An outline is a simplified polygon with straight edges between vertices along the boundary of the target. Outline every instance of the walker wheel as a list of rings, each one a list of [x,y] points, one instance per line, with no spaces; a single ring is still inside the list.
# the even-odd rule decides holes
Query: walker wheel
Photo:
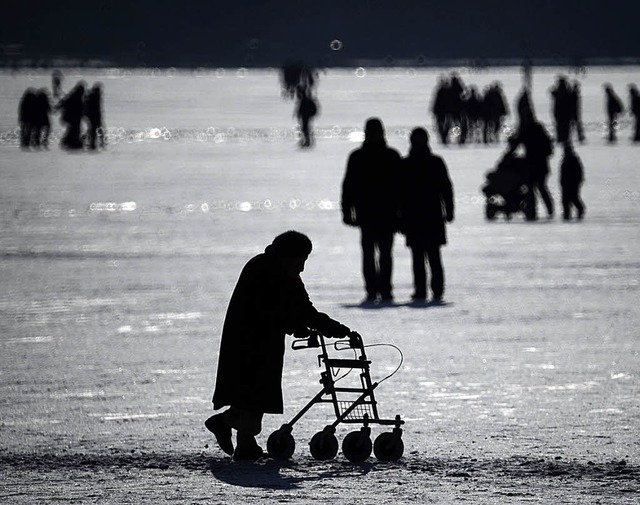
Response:
[[[402,457],[404,450],[404,444],[400,435],[392,432],[386,432],[380,434],[376,439],[374,445],[374,453],[377,459],[383,461],[397,461]]]
[[[338,442],[334,433],[324,430],[315,434],[310,441],[310,452],[314,459],[323,461],[335,458],[338,451]]]
[[[365,461],[371,454],[372,450],[372,443],[369,434],[369,430],[361,429],[363,430],[349,433],[344,439],[342,445],[342,451],[345,457],[351,462],[358,463]]]
[[[267,444],[267,451],[270,456],[275,459],[284,460],[289,459],[293,454],[295,450],[295,441],[290,431],[285,430],[281,429],[275,431],[268,437]]]

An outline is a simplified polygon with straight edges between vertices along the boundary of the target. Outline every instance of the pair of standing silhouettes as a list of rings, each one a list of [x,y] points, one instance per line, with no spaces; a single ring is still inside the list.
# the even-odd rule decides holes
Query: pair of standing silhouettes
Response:
[[[393,267],[392,249],[395,233],[400,232],[406,236],[406,242],[412,253],[414,285],[413,299],[417,301],[427,300],[426,262],[431,269],[431,288],[434,301],[440,301],[444,293],[444,271],[441,260],[440,247],[447,243],[445,222],[451,222],[454,218],[453,187],[445,164],[442,158],[433,154],[430,149],[427,131],[423,128],[415,128],[410,135],[411,148],[408,156],[403,159],[397,151],[387,145],[382,120],[370,117],[365,126],[365,138],[362,146],[350,154],[342,187],[342,204],[343,223],[361,228],[362,266],[367,303],[389,303],[393,301],[392,271]]]

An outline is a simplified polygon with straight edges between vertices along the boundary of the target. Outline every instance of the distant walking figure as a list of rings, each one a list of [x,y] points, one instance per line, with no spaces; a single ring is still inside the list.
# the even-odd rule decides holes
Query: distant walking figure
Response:
[[[261,432],[263,414],[283,412],[282,379],[286,335],[311,328],[333,337],[341,338],[350,333],[350,329],[314,308],[300,276],[313,245],[307,236],[295,231],[289,231],[277,236],[264,252],[250,259],[242,270],[229,303],[222,331],[213,404],[215,410],[230,406],[226,411],[212,416],[205,421],[205,426],[214,434],[221,449],[236,460],[256,460],[264,454],[254,437]],[[232,439],[232,428],[237,431],[235,450]]]
[[[553,152],[553,142],[542,124],[536,120],[535,116],[529,106],[522,106],[520,114],[520,122],[517,133],[509,139],[509,148],[506,154],[513,154],[521,144],[524,148],[526,161],[529,173],[529,204],[531,208],[527,215],[527,220],[537,220],[537,210],[535,190],[539,193],[546,207],[548,217],[552,219],[554,212],[554,204],[547,187],[546,181],[549,174],[549,164],[548,159]]]
[[[569,133],[572,116],[572,92],[565,76],[559,76],[554,87],[550,91],[552,98],[553,106],[552,111],[555,124],[556,136],[556,141],[563,144],[569,137]]]
[[[431,107],[431,112],[433,113],[437,129],[441,143],[446,145],[448,141],[450,126],[451,128],[448,108],[449,96],[449,82],[445,76],[441,76],[437,85]]]
[[[67,128],[61,141],[61,145],[63,149],[73,150],[82,149],[83,145],[81,138],[81,124],[84,113],[84,97],[86,85],[83,81],[79,81],[69,93],[62,98],[55,108],[61,111],[61,121]]]
[[[485,92],[483,102],[484,123],[483,140],[486,143],[498,142],[500,139],[500,134],[504,118],[509,114],[509,110],[500,82],[494,82]]]
[[[608,134],[608,140],[611,144],[617,141],[616,133],[617,119],[618,117],[624,110],[622,102],[613,89],[612,85],[608,83],[604,85],[605,93],[605,106],[607,118]]]
[[[634,122],[634,132],[632,138],[633,142],[640,142],[640,95],[638,90],[635,84],[629,84],[629,105],[630,113],[633,118]]]
[[[570,105],[571,103],[570,112],[571,116],[569,133],[571,133],[571,127],[575,128],[579,142],[583,144],[586,140],[582,121],[582,106],[581,87],[579,81],[575,81],[570,89]]]
[[[574,150],[570,141],[564,142],[564,155],[560,165],[560,182],[562,198],[563,216],[563,220],[570,220],[572,208],[575,207],[577,214],[577,218],[581,220],[585,212],[585,207],[580,196],[580,188],[584,180],[583,169],[582,163]]]
[[[88,124],[87,133],[88,148],[92,150],[105,147],[105,142],[103,118],[102,103],[102,83],[95,83],[85,97],[84,109],[84,113]]]
[[[387,146],[383,125],[380,119],[371,118],[366,121],[364,142],[360,148],[352,152],[348,159],[345,176],[343,181],[341,202],[343,221],[347,225],[359,227],[361,232],[362,266],[367,302],[391,302],[393,298],[392,289],[392,251],[394,235],[397,230],[398,218],[397,186],[399,177],[400,155],[396,150]]]
[[[411,249],[413,265],[414,292],[411,298],[419,302],[427,298],[427,279],[425,261],[429,264],[431,275],[431,288],[434,302],[440,301],[444,293],[444,276],[440,248],[447,243],[445,226],[445,222],[452,222],[454,218],[454,205],[453,188],[445,163],[441,157],[432,154],[427,131],[423,128],[417,128],[412,131],[410,138],[411,148],[408,156],[403,159],[400,192],[400,201],[401,231],[405,234],[407,246]]]
[[[47,88],[41,88],[36,94],[35,104],[36,106],[33,122],[33,126],[32,145],[37,148],[43,147],[48,149],[48,141],[51,127],[50,118],[50,114],[52,109]]]
[[[316,100],[312,95],[312,91],[310,87],[298,86],[297,93],[297,98],[298,102],[296,111],[296,115],[299,120],[302,138],[300,143],[302,147],[310,147],[312,144],[312,133],[310,124],[312,120],[318,113],[318,105]]]
[[[32,139],[34,128],[34,119],[36,115],[37,107],[37,92],[35,88],[29,87],[24,92],[19,103],[18,110],[18,121],[20,128],[20,147],[27,151],[32,144]]]
[[[54,99],[60,99],[62,95],[62,88],[63,74],[59,69],[55,69],[52,73],[52,91]]]

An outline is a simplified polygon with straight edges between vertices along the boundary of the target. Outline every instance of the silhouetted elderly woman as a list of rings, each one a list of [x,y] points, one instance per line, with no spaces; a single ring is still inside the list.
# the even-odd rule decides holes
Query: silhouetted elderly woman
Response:
[[[344,337],[350,332],[349,328],[316,310],[309,298],[300,276],[313,245],[307,236],[295,231],[288,231],[276,237],[263,253],[252,258],[243,268],[230,300],[222,332],[213,405],[215,411],[227,406],[231,408],[206,420],[205,425],[215,436],[222,450],[233,455],[234,460],[254,460],[263,455],[263,451],[254,437],[261,432],[263,413],[283,413],[282,377],[286,335],[309,328],[314,328],[331,337]],[[237,430],[237,443],[235,450],[232,441],[232,428]]]
[[[452,222],[454,218],[454,203],[453,188],[444,159],[431,153],[428,134],[424,128],[417,128],[412,131],[410,138],[411,148],[408,156],[402,160],[402,182],[400,192],[400,202],[401,230],[406,236],[406,242],[412,253],[414,284],[415,290],[411,298],[420,302],[427,298],[427,279],[425,261],[429,264],[431,275],[431,288],[434,302],[441,301],[444,293],[444,270],[442,265],[440,247],[447,244],[445,222]]]

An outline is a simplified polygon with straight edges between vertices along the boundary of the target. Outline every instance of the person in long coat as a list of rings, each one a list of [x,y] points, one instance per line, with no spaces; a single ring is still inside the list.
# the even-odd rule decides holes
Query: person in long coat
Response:
[[[61,148],[69,150],[77,150],[83,148],[83,143],[81,137],[81,124],[84,113],[84,97],[86,86],[85,81],[79,81],[69,93],[62,98],[54,108],[61,111],[61,122],[66,125],[66,130],[61,140]]]
[[[560,165],[560,181],[562,200],[563,214],[563,218],[566,222],[571,219],[571,210],[575,207],[578,219],[582,221],[585,211],[585,207],[580,195],[580,190],[581,186],[584,181],[584,171],[582,163],[580,159],[574,150],[570,141],[564,142],[564,155]]]
[[[454,218],[454,203],[453,188],[444,159],[431,153],[428,132],[423,128],[417,128],[412,131],[410,138],[411,147],[409,155],[402,160],[402,181],[400,193],[400,201],[401,231],[405,234],[407,246],[411,249],[413,266],[414,286],[415,290],[412,298],[417,301],[424,301],[427,297],[427,279],[425,262],[428,262],[431,273],[431,288],[434,302],[441,301],[444,291],[444,271],[441,259],[441,247],[447,243],[445,222],[452,222]]]
[[[262,417],[266,413],[283,413],[282,377],[286,335],[313,328],[330,337],[343,337],[350,333],[350,329],[316,309],[310,300],[300,276],[313,245],[307,236],[295,231],[288,231],[276,237],[263,253],[252,258],[243,268],[229,303],[222,332],[213,402],[214,410],[231,407],[223,412],[212,416],[204,424],[215,435],[221,449],[237,460],[254,460],[262,456],[263,451],[254,438],[261,430]],[[232,428],[237,430],[237,444],[234,450],[232,440]]]
[[[359,227],[361,232],[362,268],[365,286],[367,303],[380,302],[389,302],[393,301],[392,284],[392,271],[393,265],[392,252],[394,235],[398,225],[398,210],[397,189],[401,156],[396,150],[387,146],[383,124],[379,118],[369,118],[365,124],[365,138],[362,146],[351,153],[348,159],[345,176],[343,180],[341,202],[343,221],[346,225]]]
[[[34,131],[34,120],[37,114],[37,92],[35,88],[30,87],[25,90],[19,103],[18,112],[18,120],[20,127],[20,145],[23,150],[28,150],[32,144],[33,133]]]
[[[105,147],[105,142],[103,118],[102,101],[103,92],[101,83],[95,83],[86,95],[84,102],[84,115],[87,121],[87,136],[88,148],[92,150]]]
[[[615,92],[611,84],[606,83],[603,85],[605,92],[605,107],[607,119],[608,131],[608,143],[614,143],[617,141],[616,130],[618,116],[624,112],[624,108],[621,100]]]

